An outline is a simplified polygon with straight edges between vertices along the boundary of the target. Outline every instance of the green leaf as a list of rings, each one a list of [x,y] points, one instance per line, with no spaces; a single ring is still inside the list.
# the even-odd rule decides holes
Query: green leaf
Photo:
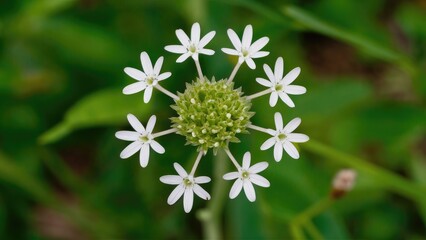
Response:
[[[76,129],[100,126],[120,125],[126,122],[126,114],[131,113],[137,115],[142,115],[149,112],[150,108],[148,104],[143,103],[141,95],[133,95],[127,96],[122,94],[121,89],[106,89],[94,93],[82,99],[67,112],[64,120],[60,123],[43,134],[39,139],[42,144],[52,143],[64,137]]]

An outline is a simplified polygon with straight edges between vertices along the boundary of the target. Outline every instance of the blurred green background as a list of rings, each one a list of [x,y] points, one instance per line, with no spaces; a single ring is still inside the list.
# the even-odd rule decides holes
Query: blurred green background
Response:
[[[193,22],[200,22],[203,35],[212,30],[218,32],[208,47],[217,51],[213,57],[202,56],[200,60],[205,75],[220,78],[228,77],[236,60],[221,52],[219,48],[232,46],[225,31],[231,27],[240,35],[247,24],[253,24],[255,40],[266,35],[271,39],[265,50],[271,52],[269,56],[256,61],[258,68],[252,72],[245,64],[240,70],[235,81],[248,95],[264,89],[255,82],[255,77],[263,77],[262,64],[273,65],[277,57],[282,56],[285,62],[285,72],[299,65],[303,70],[295,84],[305,85],[309,91],[304,95],[292,97],[297,107],[291,110],[280,101],[275,108],[269,108],[267,95],[253,101],[253,108],[256,114],[251,120],[259,126],[273,127],[273,113],[282,112],[286,122],[297,116],[302,117],[302,125],[298,130],[309,135],[312,141],[299,145],[302,159],[294,160],[287,156],[279,163],[273,161],[272,150],[260,152],[259,147],[268,137],[256,131],[241,137],[242,143],[230,145],[234,155],[240,160],[245,151],[252,151],[253,161],[269,161],[270,166],[263,175],[272,182],[269,189],[256,188],[258,200],[251,204],[242,194],[235,200],[225,199],[222,221],[223,236],[228,239],[293,239],[298,231],[308,239],[426,239],[426,137],[425,133],[426,59],[426,0],[381,0],[375,1],[308,0],[300,1],[246,1],[242,0],[204,1],[190,0],[174,1],[158,0],[136,1],[64,0],[0,1],[0,239],[96,239],[115,238],[138,239],[198,239],[203,237],[203,227],[197,217],[198,210],[205,208],[207,202],[196,198],[192,213],[184,214],[181,201],[170,207],[165,202],[172,188],[159,182],[160,175],[175,174],[171,164],[176,161],[189,168],[196,156],[195,147],[185,146],[184,137],[171,134],[158,140],[166,149],[165,155],[152,154],[147,169],[141,169],[137,156],[121,161],[119,154],[126,144],[113,136],[117,130],[131,129],[126,120],[126,113],[134,113],[144,124],[153,113],[158,117],[156,131],[168,129],[173,112],[171,99],[156,90],[149,104],[143,104],[143,93],[127,96],[120,93],[123,87],[134,81],[122,71],[127,66],[140,68],[139,53],[146,50],[153,60],[165,55],[163,71],[171,71],[173,75],[162,84],[173,92],[185,90],[185,82],[191,82],[198,74],[192,61],[176,64],[177,55],[165,52],[164,46],[178,43],[174,29],[181,28],[188,32]],[[306,210],[327,198],[334,174],[341,168],[353,168],[359,173],[354,190],[308,219],[305,225],[296,226],[295,221]],[[213,158],[210,153],[201,163],[197,174],[212,176]],[[213,185],[209,183],[204,186],[211,193]],[[220,178],[212,181],[224,183]]]

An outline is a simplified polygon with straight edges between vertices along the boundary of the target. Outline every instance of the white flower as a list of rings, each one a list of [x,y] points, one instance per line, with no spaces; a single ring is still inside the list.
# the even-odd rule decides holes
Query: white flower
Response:
[[[151,148],[156,152],[160,154],[164,154],[165,150],[158,142],[154,140],[152,134],[156,121],[156,115],[151,116],[145,128],[135,116],[131,114],[127,115],[128,120],[131,125],[136,131],[120,131],[116,132],[115,136],[119,139],[127,141],[134,141],[126,147],[120,154],[120,157],[124,159],[128,158],[140,150],[140,164],[142,167],[146,167],[149,161],[150,149]]]
[[[297,133],[292,133],[301,123],[301,118],[295,118],[292,120],[283,128],[283,122],[281,114],[277,111],[274,116],[276,131],[270,131],[273,136],[264,142],[261,147],[261,150],[266,150],[274,146],[274,158],[278,163],[282,158],[283,147],[292,158],[297,159],[299,158],[299,154],[296,148],[292,143],[293,142],[300,143],[308,141],[309,139],[308,135]]]
[[[246,152],[243,157],[243,163],[241,168],[236,172],[231,172],[224,175],[223,178],[226,180],[231,180],[236,179],[236,180],[231,188],[229,195],[230,198],[233,199],[240,193],[243,187],[245,194],[249,201],[254,202],[256,199],[255,191],[253,185],[254,184],[263,187],[269,187],[270,185],[269,181],[265,178],[257,174],[258,173],[264,170],[268,167],[268,162],[261,162],[254,165],[250,167],[251,156],[250,152]]]
[[[210,49],[203,49],[212,39],[215,35],[215,31],[212,31],[207,34],[200,40],[200,27],[199,23],[193,23],[191,30],[191,36],[190,40],[185,32],[181,29],[176,30],[176,34],[178,38],[182,45],[170,45],[165,47],[165,51],[166,50],[173,53],[183,54],[175,61],[179,63],[185,61],[188,57],[192,56],[195,61],[198,61],[198,54],[214,55],[214,51]]]
[[[183,199],[185,213],[187,213],[191,211],[193,205],[193,201],[194,193],[203,199],[208,200],[211,198],[208,192],[207,192],[198,184],[208,183],[211,179],[206,176],[194,177],[186,172],[179,163],[174,163],[174,167],[179,175],[168,175],[160,177],[160,181],[166,184],[177,185],[175,189],[172,191],[167,200],[167,203],[170,205],[174,204],[183,194],[184,201]]]
[[[234,30],[228,29],[227,33],[235,49],[226,48],[222,48],[222,51],[226,53],[226,54],[239,56],[238,60],[239,64],[246,62],[248,66],[252,69],[257,68],[252,58],[260,58],[269,55],[269,52],[264,51],[260,51],[269,41],[269,37],[263,37],[259,39],[252,44],[252,40],[253,30],[251,25],[247,25],[244,30],[243,36],[241,42]]]
[[[123,93],[127,95],[136,93],[145,90],[144,97],[144,102],[148,103],[151,97],[154,86],[158,84],[158,82],[166,79],[171,76],[171,72],[160,73],[163,62],[163,56],[158,59],[153,68],[150,58],[146,52],[142,52],[140,55],[141,64],[142,64],[143,71],[134,68],[128,67],[124,68],[125,73],[134,79],[138,81],[138,82],[131,84],[127,86],[123,89]]]
[[[298,95],[306,93],[306,88],[302,86],[294,85],[290,85],[298,76],[301,70],[299,67],[292,69],[283,79],[284,65],[283,57],[279,57],[276,61],[275,65],[274,74],[268,65],[264,64],[264,70],[270,81],[262,78],[256,78],[256,81],[263,86],[271,88],[272,92],[270,96],[269,103],[271,107],[275,106],[278,100],[278,97],[290,107],[294,107],[295,106],[293,102],[287,94]]]

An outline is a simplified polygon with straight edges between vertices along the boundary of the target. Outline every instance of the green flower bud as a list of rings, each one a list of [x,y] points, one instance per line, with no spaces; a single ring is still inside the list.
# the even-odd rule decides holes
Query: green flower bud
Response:
[[[243,96],[240,88],[236,89],[233,88],[233,83],[227,85],[226,80],[221,80],[217,81],[213,78],[210,82],[207,78],[203,81],[197,80],[191,84],[187,84],[186,89],[183,94],[179,93],[179,98],[172,107],[177,112],[178,116],[171,118],[173,125],[178,131],[177,133],[186,137],[187,143],[198,147],[197,151],[207,151],[210,147],[216,152],[218,148],[227,148],[228,142],[240,142],[236,135],[238,133],[249,133],[246,129],[250,122],[250,118],[255,114],[249,111],[252,103]]]

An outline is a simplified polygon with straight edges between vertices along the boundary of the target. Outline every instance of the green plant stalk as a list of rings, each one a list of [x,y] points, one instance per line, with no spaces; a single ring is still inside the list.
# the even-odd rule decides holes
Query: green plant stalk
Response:
[[[296,224],[304,224],[323,212],[330,207],[333,202],[334,202],[331,198],[327,197],[326,197],[317,202],[296,216],[292,221]]]
[[[321,240],[325,239],[324,238],[317,228],[312,222],[312,220],[308,220],[304,225],[306,229],[313,239]]]
[[[374,165],[360,158],[341,152],[316,141],[311,139],[310,141],[302,145],[303,148],[315,154],[323,157],[328,160],[332,160],[341,164],[347,165],[376,179],[381,183],[383,187],[389,190],[411,199],[415,202],[422,204],[421,203],[426,200],[426,188],[422,187],[419,185],[403,178],[389,171]]]
[[[207,208],[199,211],[198,213],[198,217],[202,223],[203,229],[204,239],[210,240],[214,240],[223,239],[222,224],[221,220],[223,211],[224,201],[226,199],[227,185],[220,181],[218,181],[226,172],[228,167],[228,163],[225,152],[223,150],[219,150],[214,160],[214,173],[213,175],[215,179],[212,192],[212,200],[208,203]]]

